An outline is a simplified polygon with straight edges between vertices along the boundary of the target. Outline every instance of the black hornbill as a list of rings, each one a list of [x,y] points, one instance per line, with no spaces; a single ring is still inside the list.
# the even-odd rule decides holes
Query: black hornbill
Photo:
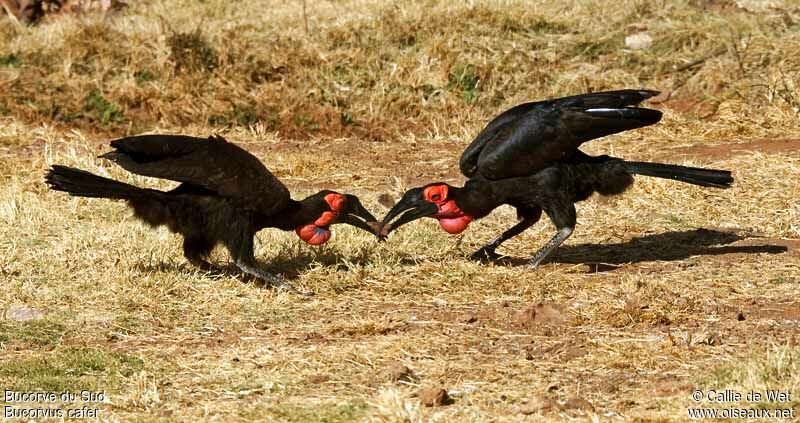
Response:
[[[266,272],[259,267],[254,257],[253,236],[263,228],[272,228],[295,231],[302,240],[313,245],[324,244],[331,236],[330,225],[343,222],[373,233],[377,221],[362,205],[357,197],[324,190],[299,201],[291,199],[288,189],[252,154],[218,136],[204,138],[176,135],[144,135],[113,140],[110,145],[115,150],[101,156],[136,174],[182,182],[170,192],[141,188],[70,167],[55,165],[47,173],[45,179],[51,189],[66,192],[73,196],[106,198],[126,200],[137,218],[152,226],[165,225],[173,232],[183,235],[183,253],[189,262],[205,270],[212,268],[205,259],[216,244],[221,243],[226,247],[239,269],[272,285],[301,294],[309,294],[297,290],[278,276]]]
[[[707,187],[727,188],[734,182],[729,171],[697,168],[666,164],[627,161],[605,155],[592,157],[577,149],[582,143],[600,137],[654,124],[661,119],[661,112],[635,106],[640,102],[659,93],[651,90],[620,90],[586,94],[522,104],[508,110],[493,119],[478,135],[462,154],[460,161],[461,172],[469,178],[461,188],[442,183],[433,183],[407,191],[402,198],[386,215],[377,234],[381,238],[406,223],[425,216],[436,218],[444,230],[452,234],[463,232],[472,220],[482,218],[502,204],[508,204],[516,208],[520,222],[470,256],[475,259],[496,259],[499,255],[495,251],[503,242],[519,234],[537,222],[543,210],[555,225],[558,231],[532,258],[530,265],[535,267],[553,250],[571,235],[576,223],[575,203],[586,199],[596,192],[602,195],[619,195],[632,185],[634,174],[671,179]]]

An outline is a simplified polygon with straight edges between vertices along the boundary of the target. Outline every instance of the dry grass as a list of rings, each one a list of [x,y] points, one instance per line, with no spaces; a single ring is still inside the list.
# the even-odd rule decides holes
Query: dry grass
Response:
[[[3,27],[4,92],[0,110],[30,122],[48,121],[63,128],[79,128],[118,134],[193,124],[221,127],[255,125],[291,138],[354,136],[385,141],[410,132],[425,135],[469,134],[500,108],[532,98],[627,86],[648,86],[674,91],[674,98],[707,103],[704,113],[730,101],[749,107],[737,113],[742,135],[756,135],[747,123],[753,120],[777,133],[785,128],[786,111],[800,107],[794,75],[800,65],[796,10],[786,5],[755,14],[720,1],[642,2],[571,2],[559,7],[502,2],[478,3],[472,6],[453,6],[446,2],[421,2],[398,6],[366,1],[320,2],[310,9],[311,34],[305,34],[298,6],[292,2],[249,2],[245,5],[216,0],[205,2],[147,2],[113,18],[91,17],[65,18],[34,28]],[[624,36],[645,27],[656,42],[646,51],[624,50]]]
[[[685,421],[691,389],[797,389],[800,275],[800,155],[796,150],[760,151],[763,139],[799,140],[800,10],[791,2],[724,1],[519,3],[511,1],[460,3],[429,1],[391,5],[370,1],[319,2],[308,9],[310,33],[305,34],[300,2],[145,2],[113,16],[62,17],[35,27],[0,26],[0,277],[0,389],[106,389],[110,397],[101,414],[107,421],[210,421],[375,422],[564,420]],[[153,231],[133,221],[123,204],[74,198],[44,190],[41,173],[52,163],[71,165],[141,185],[164,188],[170,184],[131,175],[96,159],[110,135],[155,131],[203,134],[220,131],[262,157],[297,197],[326,187],[358,194],[376,215],[385,213],[378,194],[396,195],[420,181],[458,181],[457,156],[486,120],[504,108],[526,100],[619,87],[654,87],[672,91],[661,125],[591,143],[592,152],[734,169],[735,188],[720,192],[642,177],[625,196],[580,203],[578,231],[550,261],[535,271],[515,264],[478,265],[464,257],[511,224],[513,213],[504,207],[460,237],[447,236],[430,220],[409,225],[382,245],[355,229],[336,227],[333,241],[323,248],[307,248],[292,234],[263,231],[256,256],[319,295],[309,300],[193,270],[181,256],[178,239],[164,230]],[[526,258],[551,235],[552,225],[544,222],[504,246],[504,254]],[[552,304],[564,320],[556,328],[517,321],[517,312],[537,302]],[[445,386],[456,401],[446,407],[422,408],[412,395],[419,387]],[[688,145],[748,143],[750,152],[683,157]],[[624,36],[644,25],[655,40],[651,50],[625,50]],[[416,380],[394,384],[385,372],[395,360],[415,370]],[[15,321],[21,310],[40,310],[39,320]],[[558,405],[536,411],[549,397]]]

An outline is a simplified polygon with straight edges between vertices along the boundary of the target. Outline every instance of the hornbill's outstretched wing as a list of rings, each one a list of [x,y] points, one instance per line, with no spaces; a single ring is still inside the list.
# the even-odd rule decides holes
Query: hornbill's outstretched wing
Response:
[[[118,139],[110,142],[115,151],[100,156],[115,162],[128,171],[141,175],[166,179],[196,185],[217,193],[219,196],[228,198],[241,208],[257,211],[266,215],[272,215],[285,207],[290,197],[289,191],[254,155],[218,136],[212,136],[208,138],[174,135],[145,135]]]
[[[612,134],[653,124],[661,120],[661,112],[645,108],[631,107],[650,97],[657,95],[658,91],[646,90],[621,90],[587,94],[522,104],[508,110],[496,117],[486,126],[466,149],[460,158],[460,169],[466,177],[479,176],[492,180],[521,176],[532,175],[555,161],[568,159],[576,153],[580,145],[589,140]]]

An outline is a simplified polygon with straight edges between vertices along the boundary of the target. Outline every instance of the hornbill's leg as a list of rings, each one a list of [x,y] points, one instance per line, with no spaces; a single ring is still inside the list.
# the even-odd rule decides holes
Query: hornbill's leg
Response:
[[[517,208],[518,215],[521,219],[517,224],[505,231],[499,236],[473,253],[469,259],[482,261],[489,260],[496,260],[501,256],[494,251],[504,242],[518,235],[536,223],[540,219],[542,211],[540,207],[534,208]]]
[[[189,236],[185,236],[183,243],[183,250],[185,258],[193,265],[204,271],[209,271],[214,267],[204,259],[211,250],[213,246],[202,237]]]
[[[561,204],[552,208],[546,208],[545,211],[557,228],[558,232],[542,247],[535,253],[529,264],[533,268],[537,267],[546,256],[547,256],[573,233],[576,222],[576,212],[574,204]]]
[[[228,247],[231,254],[238,268],[243,272],[257,278],[274,287],[287,290],[296,294],[306,296],[313,296],[313,292],[302,291],[294,287],[284,280],[282,276],[269,273],[260,268],[254,256],[253,245],[253,234],[247,234]]]

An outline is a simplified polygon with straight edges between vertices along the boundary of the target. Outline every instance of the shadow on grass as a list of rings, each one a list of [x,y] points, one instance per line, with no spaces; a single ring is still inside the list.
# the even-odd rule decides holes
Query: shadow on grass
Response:
[[[653,261],[677,261],[700,255],[747,254],[758,254],[762,253],[777,254],[788,251],[787,246],[769,244],[769,238],[760,238],[765,242],[757,245],[728,245],[746,239],[760,239],[729,232],[705,229],[669,232],[633,238],[629,241],[612,244],[595,244],[563,245],[554,251],[543,263],[584,264],[589,265],[591,272],[613,271],[625,264]],[[499,262],[513,266],[526,265],[530,258],[506,257]]]
[[[277,256],[256,258],[260,268],[266,272],[281,276],[287,280],[297,279],[301,274],[318,265],[326,267],[331,271],[348,271],[354,266],[363,266],[369,263],[373,248],[361,248],[355,254],[347,255],[332,248],[321,247],[316,249],[300,248],[289,248],[281,250]],[[178,272],[192,271],[203,272],[213,278],[234,277],[245,283],[252,283],[263,288],[272,288],[272,285],[241,271],[231,260],[226,263],[212,262],[210,270],[203,270],[191,264],[170,260],[153,263],[137,263],[132,267],[141,272]]]

